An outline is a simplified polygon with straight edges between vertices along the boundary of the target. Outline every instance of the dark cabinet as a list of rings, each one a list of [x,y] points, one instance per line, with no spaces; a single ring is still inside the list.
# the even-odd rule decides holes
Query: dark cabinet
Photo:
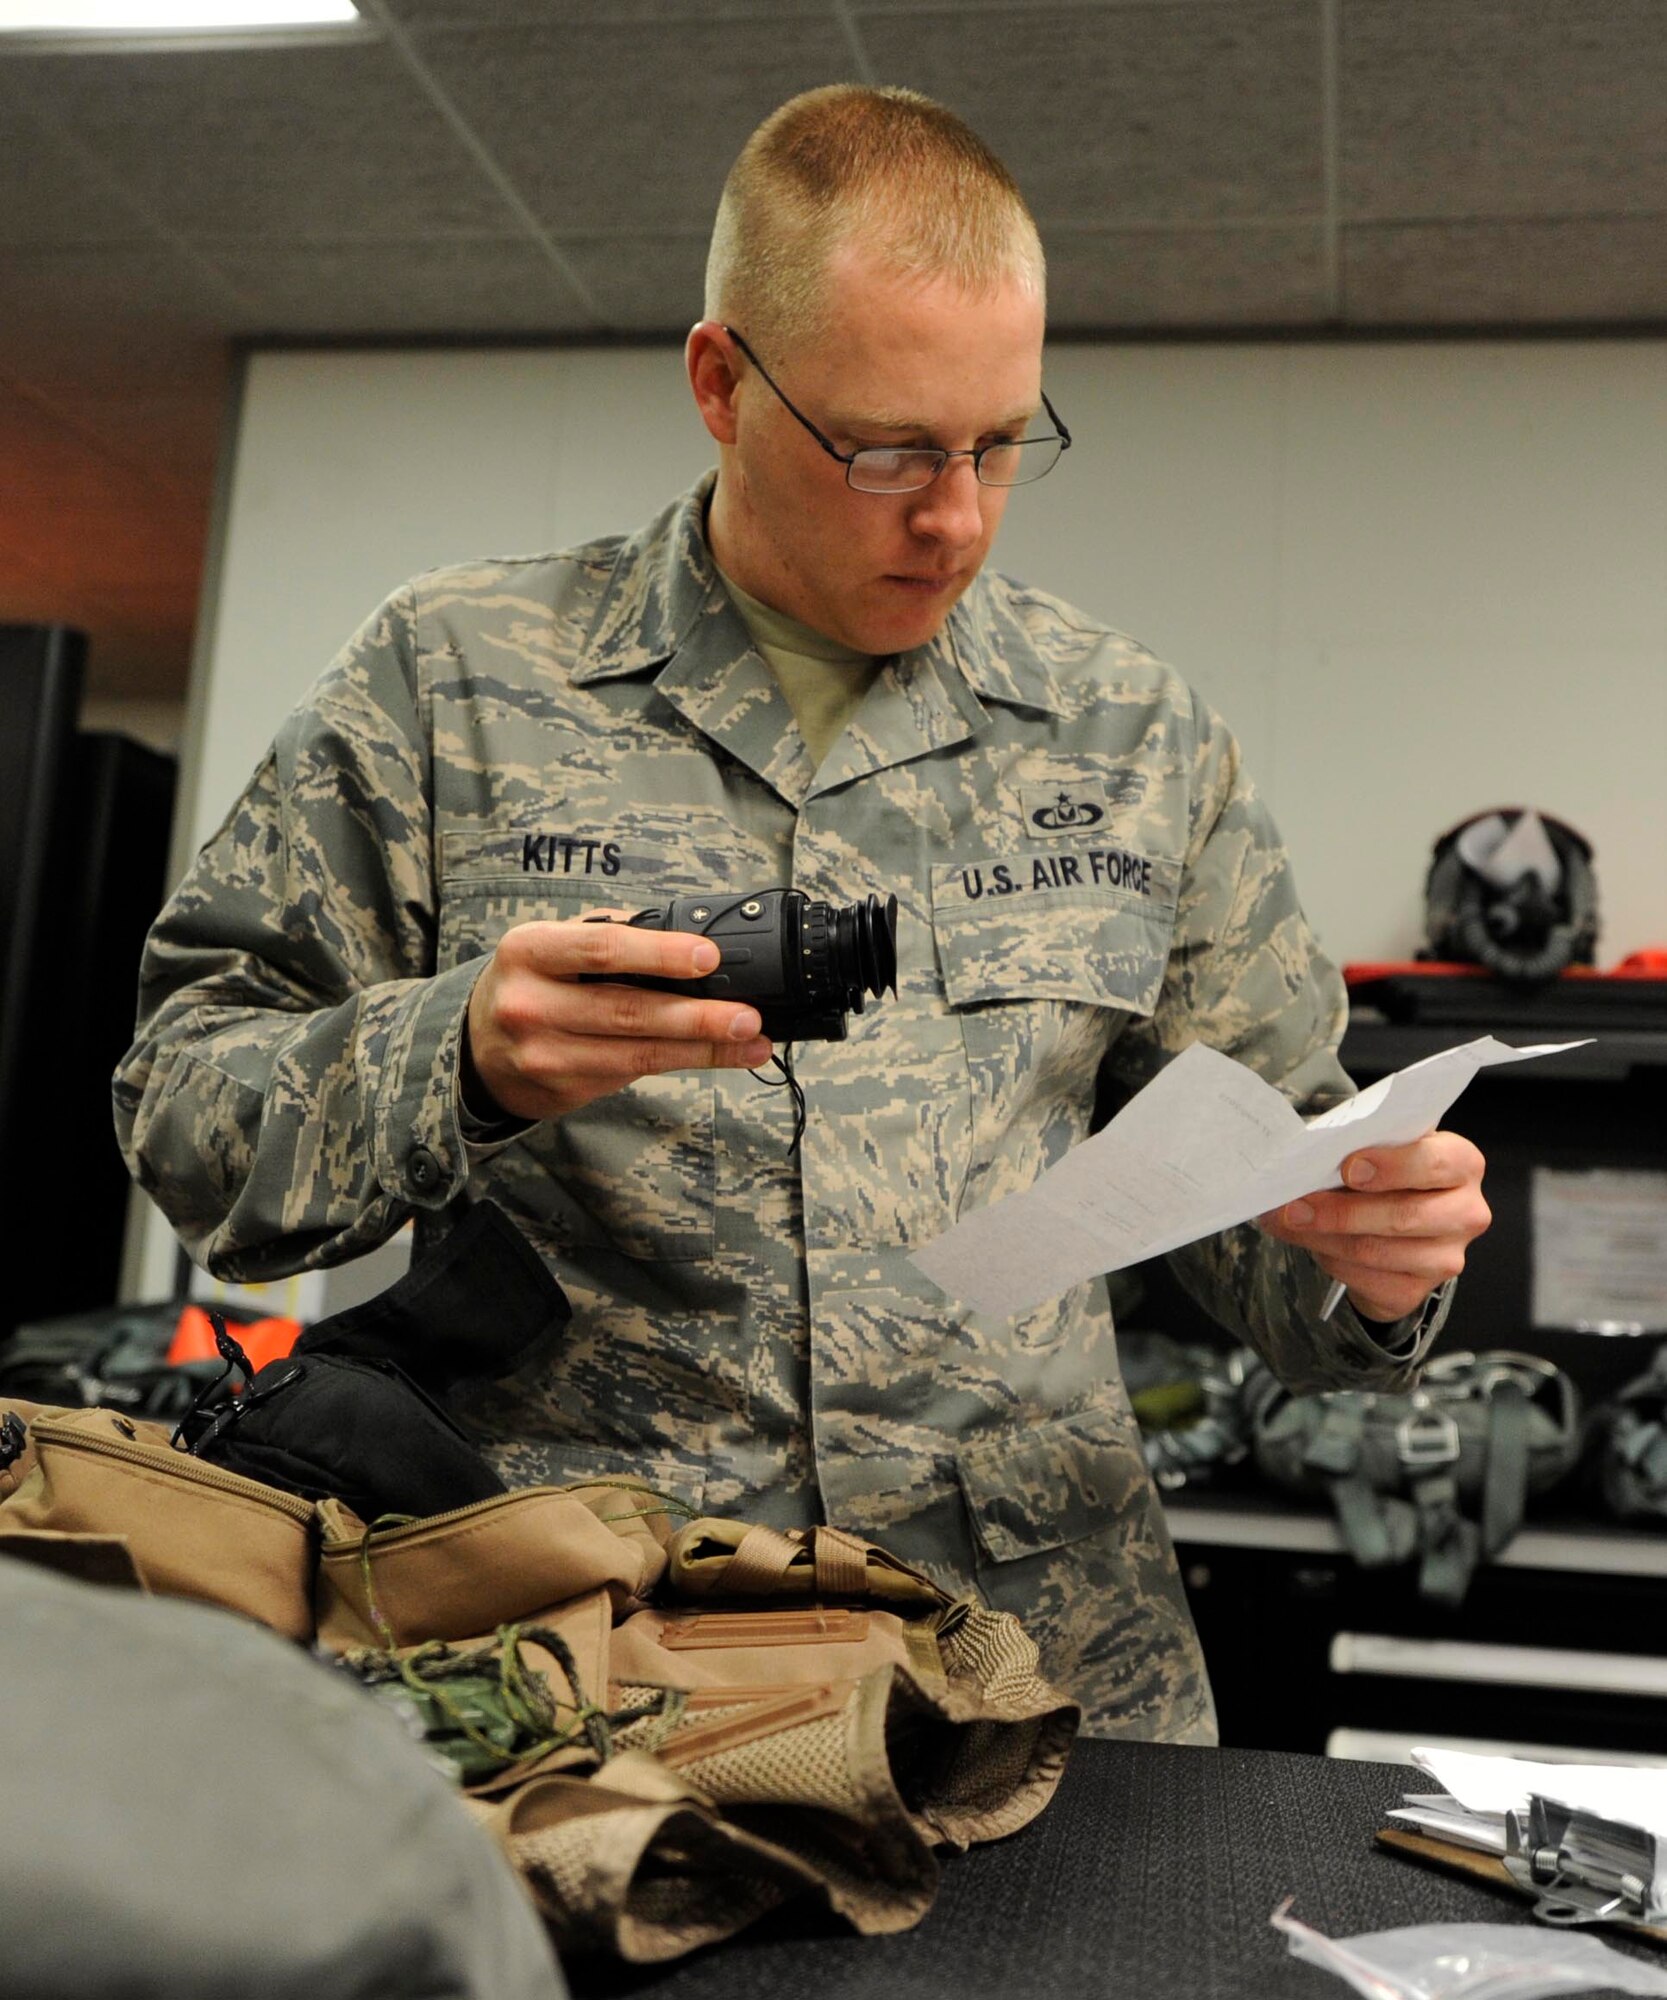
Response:
[[[1319,1752],[1341,1748],[1394,1757],[1397,1744],[1456,1737],[1491,1743],[1667,1756],[1667,1535],[1577,1524],[1525,1527],[1497,1563],[1479,1569],[1462,1606],[1447,1610],[1419,1599],[1410,1573],[1362,1571],[1342,1549],[1330,1520],[1251,1495],[1236,1501],[1171,1500],[1167,1512],[1215,1689],[1224,1745]]]

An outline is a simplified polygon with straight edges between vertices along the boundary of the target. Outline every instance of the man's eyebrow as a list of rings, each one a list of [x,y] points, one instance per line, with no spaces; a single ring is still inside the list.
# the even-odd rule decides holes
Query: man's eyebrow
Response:
[[[903,418],[886,414],[845,412],[830,414],[827,420],[832,428],[845,432],[880,432],[903,436],[930,435],[935,427],[928,420]],[[1028,425],[1040,412],[1041,404],[1037,403],[1012,414],[998,418],[984,427],[986,431],[995,431]]]

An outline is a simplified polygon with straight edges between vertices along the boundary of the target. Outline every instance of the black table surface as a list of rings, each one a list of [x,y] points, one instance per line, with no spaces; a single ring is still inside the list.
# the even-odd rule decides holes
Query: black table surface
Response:
[[[1057,1797],[1036,1823],[1006,1841],[945,1857],[937,1903],[915,1930],[865,1939],[801,1903],[732,1940],[662,1968],[570,1963],[565,1968],[575,1996],[652,1995],[662,2000],[927,2000],[1024,2000],[1092,2000],[1338,2000],[1350,1990],[1329,1971],[1294,1960],[1267,1919],[1288,1895],[1294,1915],[1329,1936],[1440,1922],[1531,1922],[1526,1898],[1377,1849],[1371,1836],[1407,1790],[1430,1787],[1411,1767],[1270,1752],[1085,1741],[1077,1743]],[[1625,1953],[1663,1964],[1667,1953],[1611,1929],[1592,1933]]]

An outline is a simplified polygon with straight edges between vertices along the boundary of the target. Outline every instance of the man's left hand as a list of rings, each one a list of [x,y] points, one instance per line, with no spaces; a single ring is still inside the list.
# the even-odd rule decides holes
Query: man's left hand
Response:
[[[1308,1250],[1331,1278],[1342,1281],[1357,1312],[1373,1321],[1392,1322],[1417,1309],[1433,1289],[1462,1270],[1467,1246],[1489,1226],[1492,1214],[1480,1191],[1485,1161],[1473,1143],[1452,1132],[1436,1131],[1406,1146],[1364,1148],[1343,1162],[1344,1190],[1317,1191],[1260,1218],[1262,1228],[1280,1240]]]

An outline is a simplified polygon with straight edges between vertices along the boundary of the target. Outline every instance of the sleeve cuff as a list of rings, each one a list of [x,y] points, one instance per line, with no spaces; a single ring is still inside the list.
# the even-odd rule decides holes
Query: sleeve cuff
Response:
[[[1385,1323],[1366,1320],[1345,1301],[1345,1308],[1363,1340],[1376,1357],[1406,1368],[1421,1362],[1446,1319],[1456,1281],[1450,1278],[1437,1287],[1416,1311],[1395,1322]]]
[[[461,1136],[472,1159],[488,1156],[531,1130],[535,1121],[501,1111],[482,1083],[471,1057],[466,1010],[459,1034],[454,1096]],[[489,1114],[478,1108],[482,1101],[492,1105]]]
[[[439,1210],[458,1197],[467,1185],[472,1163],[462,1122],[458,1090],[458,1062],[463,1020],[479,966],[470,962],[411,985],[364,1066],[373,1096],[373,1164],[383,1190],[413,1207]]]
[[[471,1159],[489,1156],[522,1136],[533,1128],[535,1121],[512,1117],[485,1121],[476,1116],[465,1099],[460,1078],[457,1094],[457,1111],[459,1130],[466,1150]]]

